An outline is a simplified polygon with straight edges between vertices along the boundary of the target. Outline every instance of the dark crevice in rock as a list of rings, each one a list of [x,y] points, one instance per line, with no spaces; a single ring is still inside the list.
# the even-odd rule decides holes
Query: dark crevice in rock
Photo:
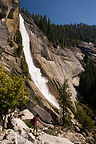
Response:
[[[8,16],[9,19],[13,19],[13,15],[14,9],[11,9]]]

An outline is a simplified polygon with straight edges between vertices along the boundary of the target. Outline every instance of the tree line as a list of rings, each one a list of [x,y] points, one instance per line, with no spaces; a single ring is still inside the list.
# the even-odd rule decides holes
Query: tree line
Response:
[[[74,24],[57,25],[53,23],[52,24],[49,17],[48,20],[45,14],[44,16],[37,14],[39,15],[32,13],[34,14],[30,14],[26,8],[25,12],[23,7],[20,11],[26,14],[27,16],[32,17],[35,23],[40,29],[47,37],[50,41],[56,44],[61,46],[62,48],[67,47],[77,46],[79,42],[79,41],[83,41],[95,43],[96,45],[96,25],[88,25],[83,23],[77,24],[76,23]]]
[[[80,79],[79,90],[80,95],[79,97],[80,101],[84,101],[82,102],[88,105],[88,106],[95,110],[96,110],[96,62],[95,58],[94,60],[92,60],[86,56],[85,57],[86,64],[85,67],[85,71],[81,73]]]

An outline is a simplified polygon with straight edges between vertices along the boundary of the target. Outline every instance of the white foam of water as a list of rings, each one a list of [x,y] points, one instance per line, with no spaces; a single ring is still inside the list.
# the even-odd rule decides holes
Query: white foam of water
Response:
[[[20,30],[22,37],[23,45],[23,49],[26,61],[28,66],[29,72],[33,81],[38,88],[41,92],[46,98],[49,102],[50,102],[55,106],[58,108],[59,108],[59,105],[56,100],[54,96],[51,94],[50,93],[48,89],[47,84],[48,80],[43,77],[41,73],[39,68],[35,67],[33,61],[30,50],[30,43],[29,36],[26,29],[24,25],[24,21],[21,15],[19,16],[20,18]]]

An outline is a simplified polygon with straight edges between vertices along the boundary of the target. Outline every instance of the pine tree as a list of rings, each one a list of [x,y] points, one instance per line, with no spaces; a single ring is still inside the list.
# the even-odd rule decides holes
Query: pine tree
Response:
[[[34,20],[35,23],[38,27],[39,25],[39,15],[35,15]]]
[[[47,31],[48,27],[47,28],[48,24],[47,26],[47,20],[46,15],[44,15],[43,20],[44,27],[44,31],[45,35],[47,35]]]
[[[24,7],[22,7],[21,10],[22,13],[24,13]]]
[[[60,106],[62,110],[63,120],[63,125],[64,127],[65,118],[66,113],[67,115],[68,109],[72,104],[71,99],[71,97],[72,95],[69,89],[68,82],[68,80],[65,80],[63,85],[59,88],[59,97],[60,95],[59,102]]]

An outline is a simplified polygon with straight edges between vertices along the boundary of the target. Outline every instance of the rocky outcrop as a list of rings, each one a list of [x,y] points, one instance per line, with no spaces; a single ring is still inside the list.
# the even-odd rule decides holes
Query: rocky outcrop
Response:
[[[18,16],[19,8],[19,1],[17,0],[1,0],[0,3],[0,58],[1,60],[1,56],[7,46],[7,42],[9,34],[10,35],[14,35],[15,31],[16,32],[19,22]]]
[[[9,33],[10,33],[13,37],[16,31],[19,27],[19,0],[8,0],[10,1],[6,0],[4,1],[6,2],[8,7],[8,11],[6,17],[7,17],[6,22],[6,24],[8,28]]]
[[[78,76],[82,71],[83,70],[82,66],[80,62],[80,58],[83,57],[81,51],[76,52],[74,48],[75,53],[70,49],[62,49],[62,48],[58,46],[54,47],[42,33],[34,23],[32,19],[33,18],[27,17],[23,14],[23,16],[25,20],[25,24],[30,37],[30,45],[33,58],[35,65],[41,69],[42,75],[46,77],[48,80],[48,86],[51,93],[57,98],[58,98],[58,94],[57,90],[58,82],[61,86],[63,83],[65,78],[68,79],[69,85],[72,92],[72,100],[75,101],[76,93],[76,89],[75,91],[74,85],[78,85],[79,81]],[[14,68],[17,74],[21,74],[22,72],[20,66],[20,59],[15,57],[14,55],[14,51],[17,47],[16,43],[13,40],[14,46],[11,47],[7,44],[8,36],[12,39],[13,39],[15,33],[19,26],[19,1],[17,0],[1,0],[1,10],[2,8],[1,13],[4,13],[1,20],[3,26],[2,33],[5,29],[5,31],[2,35],[5,41],[4,42],[1,40],[0,52],[1,58],[0,64],[3,64],[11,73]],[[34,84],[34,83],[28,80],[28,84],[30,87],[32,94],[38,95],[40,96],[46,101],[44,97],[38,89]],[[6,7],[5,11],[3,11],[3,7]],[[50,107],[50,104],[47,103],[47,106]],[[78,54],[77,58],[76,56],[77,52]]]
[[[85,42],[80,42],[78,46],[81,50],[83,54],[84,53],[86,55],[91,57],[92,58],[96,58],[96,45],[90,42],[89,43]]]
[[[19,9],[19,0],[1,0],[0,3],[0,19],[4,18],[8,18],[13,19],[14,12],[18,7]]]
[[[68,79],[69,86],[72,93],[72,100],[75,101],[77,92],[74,86],[78,86],[79,84],[79,74],[84,70],[81,63],[84,57],[84,54],[88,53],[90,55],[94,57],[96,57],[96,46],[91,43],[81,43],[77,49],[73,47],[69,49],[65,48],[63,49],[59,46],[55,45],[55,46],[50,42],[48,40],[44,35],[33,22],[32,18],[28,17],[27,17],[23,14],[22,14],[25,20],[25,25],[29,35],[30,39],[30,44],[31,52],[35,66],[41,69],[42,75],[48,79],[48,86],[51,93],[58,99],[58,95],[57,86],[62,85],[65,79]],[[14,52],[14,50],[18,47],[14,40],[14,36],[16,31],[19,27],[19,1],[17,0],[1,0],[0,3],[0,65],[4,65],[5,68],[12,73],[13,71],[18,75],[22,74],[22,71],[20,67],[20,59],[19,57],[15,57]],[[34,115],[37,113],[39,114],[42,121],[44,124],[44,122],[52,128],[50,123],[53,121],[58,123],[58,116],[53,107],[46,99],[38,89],[34,83],[30,78],[30,75],[28,80],[26,77],[25,84],[30,92],[29,96],[29,100],[27,104],[22,107],[22,109],[27,108],[34,114],[28,114],[31,116],[27,116],[28,112],[27,112],[25,117],[23,117],[24,120],[29,119]],[[1,135],[0,138],[2,137],[3,139],[0,143],[3,144],[8,144],[15,143],[17,144],[16,140],[18,139],[20,144],[23,143],[31,144],[35,140],[34,137],[27,126],[24,125],[24,127],[20,128],[22,123],[20,120],[16,119],[16,120],[19,124],[20,121],[20,125],[16,125],[16,127],[15,131],[13,130],[7,130],[3,138]],[[60,141],[68,142],[66,143],[72,143],[63,138],[55,137],[55,139],[49,135],[46,135],[43,130],[43,132],[38,143],[42,143],[41,142],[43,139],[44,143],[50,143],[50,139],[52,143],[53,139],[55,142],[55,144],[59,142],[59,144],[63,142]],[[79,135],[71,134],[68,133],[68,137],[66,136],[67,138],[71,137],[70,141],[78,143],[82,141],[84,141],[83,136]],[[35,104],[34,99],[32,103],[32,98],[35,96],[40,96],[42,99],[43,104],[42,109],[36,102]],[[11,47],[8,42],[8,37],[11,39],[14,45]],[[81,141],[79,140],[79,136],[81,136],[80,137]],[[48,136],[48,140],[46,140],[47,138]],[[2,126],[1,129],[2,131]]]
[[[84,136],[81,134],[74,131],[72,133],[70,130],[66,129],[61,130],[61,128],[60,127],[56,127],[52,126],[48,127],[47,124],[42,123],[42,121],[38,121],[38,134],[36,138],[33,133],[33,129],[28,127],[25,123],[24,121],[19,118],[16,118],[16,114],[12,121],[14,125],[14,129],[6,129],[2,132],[0,134],[0,144],[26,144],[38,144],[53,144],[71,144],[87,144],[86,140],[86,136]],[[28,117],[30,117],[30,113],[32,115],[34,114],[31,113],[26,109],[26,110],[20,112],[19,114],[21,113],[25,114],[24,119],[25,120],[27,120]],[[91,135],[90,138],[88,135],[87,139],[88,141],[88,138],[92,139]],[[93,141],[91,141],[92,144],[95,142]],[[42,128],[40,124],[40,122],[42,124]],[[27,111],[28,113],[28,114],[26,113]],[[27,122],[28,124],[28,121]]]
[[[9,36],[8,30],[6,24],[5,19],[1,19],[0,22],[0,58],[1,60],[1,56],[3,52],[4,51],[6,46],[7,46],[8,34]]]
[[[38,114],[42,120],[43,122],[47,123],[51,123],[52,122],[52,118],[50,114],[46,111],[46,109],[41,108],[39,105],[33,102],[29,101],[23,108],[23,109],[26,108],[30,110],[30,113],[31,111],[34,115]]]
[[[3,1],[1,0],[0,3],[0,19],[5,18],[7,14],[8,8],[7,4]]]
[[[8,71],[12,71],[12,69],[17,69],[15,70],[19,73],[21,73],[21,69],[20,68],[18,63],[17,65],[16,59],[14,55],[14,51],[17,47],[16,43],[14,41],[14,36],[16,31],[19,27],[19,0],[1,0],[0,3],[1,4],[0,7],[0,17],[1,15],[0,24],[0,65],[4,65],[5,67]],[[13,42],[13,46],[10,46],[8,43],[8,39]]]

